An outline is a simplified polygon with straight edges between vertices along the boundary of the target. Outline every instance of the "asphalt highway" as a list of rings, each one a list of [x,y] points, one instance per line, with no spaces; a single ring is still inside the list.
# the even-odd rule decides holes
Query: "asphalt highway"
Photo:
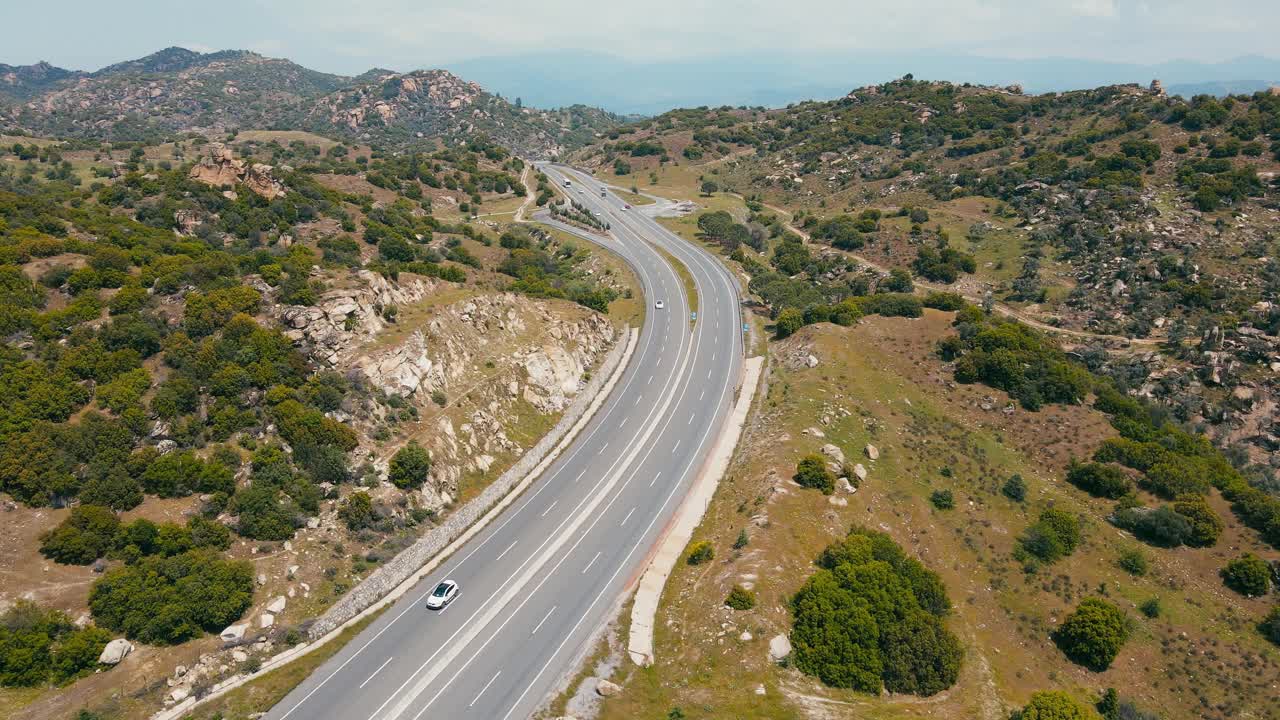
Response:
[[[607,618],[628,582],[636,579],[651,548],[683,498],[728,415],[744,352],[738,288],[730,274],[705,251],[679,238],[609,192],[602,198],[600,182],[561,166],[542,165],[558,188],[570,177],[569,195],[612,225],[608,238],[563,225],[559,227],[617,252],[631,264],[643,284],[648,310],[634,356],[609,398],[566,451],[515,503],[270,710],[267,720],[417,720],[434,717],[504,720],[531,716],[584,651],[592,633]],[[446,577],[460,583],[460,596],[443,611],[427,610],[424,597]],[[654,245],[684,262],[698,288],[696,322],[680,277]]]

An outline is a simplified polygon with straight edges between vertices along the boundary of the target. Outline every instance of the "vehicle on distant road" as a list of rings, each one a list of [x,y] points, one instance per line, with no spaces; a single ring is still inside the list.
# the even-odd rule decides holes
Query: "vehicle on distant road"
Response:
[[[663,300],[660,299],[655,302],[655,309],[661,310],[665,308],[665,305]]]
[[[565,188],[571,187],[572,184],[570,179],[565,179],[563,184]]]
[[[628,204],[624,204],[624,209],[631,209],[631,206]]]
[[[442,609],[448,605],[457,597],[459,590],[458,584],[451,580],[445,580],[440,583],[427,598],[426,603],[427,608],[437,610]]]
[[[601,190],[601,197],[607,197],[607,190],[603,188]]]

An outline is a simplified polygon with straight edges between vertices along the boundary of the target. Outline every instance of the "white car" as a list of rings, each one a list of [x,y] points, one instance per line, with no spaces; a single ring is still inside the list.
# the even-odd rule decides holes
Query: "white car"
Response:
[[[437,610],[442,609],[448,605],[457,597],[459,590],[457,583],[451,580],[445,580],[439,584],[427,598],[426,603],[427,608]]]
[[[664,301],[659,299],[655,303],[655,309],[660,310],[664,309],[665,305]]]

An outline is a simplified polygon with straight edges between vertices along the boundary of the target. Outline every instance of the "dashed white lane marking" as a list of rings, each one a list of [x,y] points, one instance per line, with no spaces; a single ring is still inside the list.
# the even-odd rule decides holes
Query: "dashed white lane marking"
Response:
[[[605,442],[598,454],[603,454],[603,453],[607,448],[609,444],[608,442]]]
[[[704,388],[699,397],[699,401],[702,401],[705,396],[705,388]]]
[[[507,548],[494,559],[499,560],[518,544],[518,541],[515,541]]]
[[[554,500],[541,515],[541,517],[545,517],[555,506],[559,502]]]
[[[651,374],[646,382],[646,384],[650,384],[652,381],[654,376]]]
[[[620,526],[625,525],[631,516],[635,511],[636,507],[633,507],[627,514],[624,518],[620,524]],[[651,485],[653,484],[651,480]],[[655,479],[656,481],[656,476]]]
[[[660,472],[655,473],[649,485],[651,487],[653,486],[658,478],[661,474],[661,470]],[[624,522],[625,524],[625,519]]]
[[[581,572],[581,574],[584,574],[590,569],[597,559],[602,555],[602,551],[598,551],[584,568]]]
[[[635,402],[634,405],[638,405],[642,400],[643,399],[643,395],[641,395],[637,397]]]
[[[584,475],[588,468],[584,468],[575,478],[573,482],[576,483],[580,480],[583,475]]]
[[[381,665],[363,682],[358,686],[358,689],[362,689],[366,685],[388,664],[395,658],[389,656],[385,662]]]
[[[535,634],[542,626],[551,615],[557,608],[559,606],[553,606],[546,614],[542,619],[533,629],[530,634],[531,635]]]
[[[501,673],[500,669],[480,691],[467,707],[473,707],[480,698],[496,680]]]
[[[687,425],[691,425],[694,416],[695,415],[691,414],[687,422]]]

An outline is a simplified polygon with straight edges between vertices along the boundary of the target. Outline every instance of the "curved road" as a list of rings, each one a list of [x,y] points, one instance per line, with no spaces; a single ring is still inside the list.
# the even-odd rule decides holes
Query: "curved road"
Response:
[[[417,720],[428,717],[504,720],[531,716],[583,653],[590,637],[614,607],[624,588],[637,577],[650,550],[680,503],[727,416],[740,373],[743,350],[737,285],[728,272],[705,252],[679,239],[611,194],[601,198],[602,184],[565,168],[549,165],[541,167],[562,190],[565,177],[573,178],[568,194],[601,215],[613,228],[607,239],[558,226],[621,254],[636,271],[650,305],[636,350],[616,389],[569,449],[506,511],[316,671],[267,714],[268,720]],[[694,323],[680,278],[650,243],[660,246],[687,266],[697,286],[700,306]],[[445,577],[460,583],[460,596],[439,613],[425,609],[424,598]],[[666,304],[662,311],[652,306],[659,298]]]

